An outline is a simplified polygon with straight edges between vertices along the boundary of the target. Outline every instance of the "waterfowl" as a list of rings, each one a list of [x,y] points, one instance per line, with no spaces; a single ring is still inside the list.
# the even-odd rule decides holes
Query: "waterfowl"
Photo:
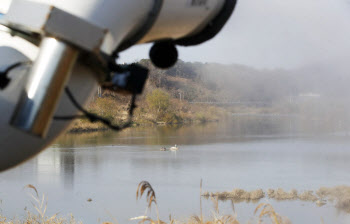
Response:
[[[322,200],[317,200],[316,203],[317,206],[320,207],[321,207],[326,204],[326,200],[324,200],[320,199]]]
[[[175,146],[171,147],[170,150],[171,151],[177,151],[179,149],[177,145],[175,143]]]
[[[162,147],[161,146],[160,151],[167,151],[166,147]]]

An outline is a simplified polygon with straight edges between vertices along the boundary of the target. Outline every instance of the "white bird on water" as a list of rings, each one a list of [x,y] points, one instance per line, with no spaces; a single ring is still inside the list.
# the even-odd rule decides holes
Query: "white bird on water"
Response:
[[[176,145],[172,147],[171,146],[170,151],[178,151],[178,149],[179,149],[177,145],[175,144]]]

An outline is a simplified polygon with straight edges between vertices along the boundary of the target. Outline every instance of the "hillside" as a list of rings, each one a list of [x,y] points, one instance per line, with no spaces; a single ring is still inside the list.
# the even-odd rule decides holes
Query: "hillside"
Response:
[[[328,69],[320,67],[307,67],[291,71],[279,69],[271,70],[259,70],[241,65],[224,65],[212,63],[192,63],[180,61],[172,68],[168,70],[161,70],[154,67],[149,60],[143,59],[138,63],[150,69],[150,75],[143,95],[139,96],[137,101],[138,107],[135,113],[134,121],[135,125],[152,124],[172,124],[216,121],[224,119],[230,113],[263,113],[300,114],[304,116],[334,117],[347,120],[347,115],[350,110],[349,103],[350,90],[346,85],[350,80],[346,73],[340,71],[331,75]],[[101,97],[95,96],[88,108],[92,112],[106,117],[116,123],[126,122],[128,103],[131,97],[121,96],[109,91],[104,91]],[[89,124],[84,120],[77,120],[72,130],[79,130],[87,128],[100,129],[100,124]]]

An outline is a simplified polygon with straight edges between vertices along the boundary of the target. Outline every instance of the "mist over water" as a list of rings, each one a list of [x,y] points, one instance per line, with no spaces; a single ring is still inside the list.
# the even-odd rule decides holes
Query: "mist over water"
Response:
[[[167,220],[169,214],[179,220],[185,220],[194,214],[199,214],[199,180],[203,179],[203,190],[212,192],[221,191],[229,191],[236,187],[247,190],[281,188],[287,191],[294,188],[300,191],[318,189],[325,186],[350,185],[350,172],[348,164],[350,157],[350,144],[349,133],[340,132],[336,129],[320,133],[317,127],[321,122],[317,121],[307,128],[307,124],[292,116],[260,115],[236,115],[226,122],[191,126],[165,127],[142,127],[129,129],[120,133],[108,132],[73,135],[65,135],[51,148],[32,160],[14,169],[0,174],[0,193],[2,214],[8,217],[21,216],[27,212],[23,208],[32,209],[28,192],[22,188],[29,183],[35,185],[40,193],[44,193],[48,199],[48,214],[54,214],[58,212],[63,215],[73,213],[76,219],[89,223],[94,223],[116,219],[121,223],[128,223],[129,218],[145,214],[146,203],[142,200],[138,202],[134,199],[138,183],[143,180],[149,181],[155,190],[162,220]],[[337,210],[331,202],[322,207],[318,207],[312,202],[290,201],[281,202],[266,198],[259,202],[271,203],[279,213],[290,218],[293,223],[318,223],[322,217],[326,223],[348,223],[350,217],[347,213]],[[235,204],[239,220],[244,223],[254,216],[253,212],[258,203],[243,203]],[[203,200],[204,215],[211,216],[213,209],[211,200]],[[227,215],[231,213],[230,202],[220,202],[220,211]],[[160,147],[169,147],[175,144],[180,146],[179,152],[161,152]],[[86,201],[91,198],[91,202]]]
[[[180,48],[180,58],[184,61],[199,61],[190,66],[212,90],[212,97],[204,96],[202,100],[225,101],[259,101],[268,102],[274,107],[280,107],[273,112],[305,115],[312,119],[322,119],[326,122],[348,126],[350,110],[350,89],[348,85],[350,81],[350,66],[349,62],[350,54],[350,3],[346,0],[305,0],[287,1],[269,0],[265,1],[253,0],[238,1],[236,9],[232,17],[221,33],[215,38],[207,43],[196,47]],[[148,46],[135,47],[121,55],[121,60],[132,61],[136,59],[147,58]]]

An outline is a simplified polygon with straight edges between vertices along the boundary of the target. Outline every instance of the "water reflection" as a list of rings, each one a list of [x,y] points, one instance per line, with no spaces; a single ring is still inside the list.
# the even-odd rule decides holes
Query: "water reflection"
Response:
[[[287,138],[334,135],[347,136],[350,132],[349,130],[337,124],[330,125],[328,122],[321,119],[308,119],[300,116],[292,115],[288,116],[272,115],[257,116],[248,114],[248,115],[233,116],[233,118],[221,123],[214,123],[185,126],[178,126],[138,127],[125,130],[119,133],[111,132],[65,135],[57,142],[56,147],[76,147],[102,145],[169,145],[180,144],[185,145],[204,144],[220,142],[234,142],[251,141],[272,138]]]
[[[315,190],[323,186],[350,185],[350,168],[347,163],[350,159],[350,142],[346,135],[338,135],[346,131],[338,129],[318,129],[323,123],[312,121],[309,126],[295,116],[282,117],[278,116],[255,117],[250,115],[243,118],[234,117],[223,124],[211,123],[204,125],[169,127],[141,127],[128,129],[120,133],[110,132],[65,135],[50,149],[44,152],[28,163],[0,175],[1,191],[8,194],[0,195],[8,205],[14,199],[19,202],[24,200],[16,194],[29,182],[50,196],[50,212],[72,213],[78,218],[89,223],[102,217],[110,220],[104,209],[115,216],[120,223],[125,223],[128,219],[144,212],[143,204],[135,204],[135,191],[138,183],[143,180],[149,180],[156,190],[161,212],[165,221],[170,213],[186,218],[198,212],[199,179],[203,178],[205,191],[224,191],[239,188],[247,190],[275,188],[306,190]],[[315,208],[313,204],[308,204],[303,207],[297,203],[281,203],[277,205],[281,214],[294,218],[293,223],[318,222],[322,214],[327,216],[326,223],[348,223],[350,218],[338,215],[333,207]],[[243,204],[237,206],[241,220],[249,220],[256,206]],[[161,146],[168,146],[179,144],[181,149],[176,153],[159,151]],[[15,214],[25,206],[20,207],[20,203],[15,203],[17,207],[10,207]],[[206,208],[209,215],[212,209],[209,201]],[[93,198],[93,203],[86,202],[87,198]]]
[[[63,174],[63,181],[65,189],[73,189],[74,184],[75,166],[75,157],[76,153],[73,151],[69,152],[63,152],[59,153],[60,157],[60,161],[61,171]]]

